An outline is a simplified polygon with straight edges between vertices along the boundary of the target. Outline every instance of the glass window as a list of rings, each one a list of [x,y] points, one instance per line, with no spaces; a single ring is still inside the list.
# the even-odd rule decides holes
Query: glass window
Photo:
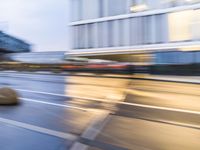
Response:
[[[148,43],[152,43],[150,44],[156,43],[156,16],[154,15],[150,16],[149,15],[149,19],[148,17],[149,21],[148,25],[149,23],[149,29],[147,34],[148,34],[147,44]]]
[[[117,47],[120,45],[120,36],[124,36],[122,35],[120,35],[120,30],[121,32],[122,28],[120,29],[121,20],[114,20],[116,21],[112,21],[113,27],[112,32],[112,36],[113,40],[112,38],[113,42],[112,40],[112,46]]]
[[[115,40],[114,42],[115,38],[114,37],[117,32],[116,27],[116,22],[114,21],[109,21],[108,24],[108,31],[107,29],[108,33],[108,47],[113,47],[114,45],[114,44]]]
[[[167,15],[165,14],[159,14],[161,15],[156,15],[156,28],[155,26],[156,30],[156,43],[164,43],[168,42],[168,30]]]
[[[149,43],[149,39],[150,33],[149,34],[150,28],[149,30],[150,25],[149,22],[150,24],[149,20],[150,22],[149,16],[146,16],[142,17],[142,43],[146,44]]]
[[[109,16],[116,15],[125,14],[127,11],[127,0],[108,0],[108,14]]]
[[[83,49],[87,47],[88,42],[86,41],[88,40],[87,35],[87,25],[80,25],[78,26],[77,27],[77,36],[78,34],[77,40],[76,38],[78,45],[77,43],[77,47],[80,49]]]
[[[188,64],[196,62],[195,61],[195,53],[193,52],[182,52],[180,58],[179,56],[180,62],[181,63],[182,63],[185,64],[183,63]]]
[[[198,10],[194,10],[194,13],[192,17],[191,25],[190,29],[191,28],[192,39],[196,40],[200,40],[200,29],[199,31],[200,23],[200,9],[196,9]]]
[[[142,43],[142,18],[140,17],[136,18],[131,18],[130,27],[130,37],[131,45],[137,45]]]
[[[158,24],[156,21],[155,16],[144,16],[146,17],[142,17],[142,29],[143,27],[142,32],[142,43],[147,44],[151,44],[156,42],[156,27]],[[160,32],[165,32],[161,30],[160,30]],[[161,26],[163,25],[158,26],[161,28],[162,28]]]
[[[183,52],[174,51],[172,52],[160,52],[156,53],[155,59],[155,63],[160,64],[177,64],[181,62],[180,57],[181,59],[182,53]]]
[[[82,9],[83,19],[89,19],[98,18],[99,16],[99,0],[83,0],[82,5]]]
[[[130,19],[128,18],[129,19],[125,19],[121,20],[119,28],[120,32],[119,33],[119,42],[120,44],[118,45],[123,46],[129,46],[130,44]]]
[[[99,17],[102,17],[107,16],[107,0],[99,0]]]
[[[145,4],[146,4],[148,9],[153,9],[164,8],[162,7],[167,4],[164,3],[167,3],[163,0],[145,0],[144,3]],[[164,5],[163,6],[163,4],[164,4]]]
[[[189,10],[185,11],[177,12],[169,14],[168,19],[169,29],[169,33],[170,41],[181,41],[190,40],[191,38],[191,25],[193,12],[192,10]]]
[[[195,54],[195,63],[200,63],[200,51],[196,51]]]
[[[72,5],[70,12],[71,10],[71,21],[76,21],[81,20],[82,5],[82,0],[71,0],[70,3],[71,1],[71,7]]]
[[[98,47],[100,48],[104,47],[108,47],[108,23],[106,22],[100,22],[102,23],[98,23]]]
[[[125,34],[125,22],[124,24],[125,20],[125,19],[121,20],[118,20],[117,24],[118,22],[117,27],[117,35],[114,36],[116,36],[117,46],[124,46],[125,44],[125,37],[126,39]]]
[[[97,38],[96,29],[97,31],[96,26],[96,24],[92,23],[94,24],[89,24],[88,27],[88,48],[95,48],[96,46],[96,42],[98,39]]]
[[[71,27],[71,29],[72,40],[70,39],[72,44],[72,46],[71,44],[72,49],[76,49],[79,48],[79,43],[78,38],[79,34],[78,30],[79,32],[78,28],[80,28],[78,26],[75,26]]]

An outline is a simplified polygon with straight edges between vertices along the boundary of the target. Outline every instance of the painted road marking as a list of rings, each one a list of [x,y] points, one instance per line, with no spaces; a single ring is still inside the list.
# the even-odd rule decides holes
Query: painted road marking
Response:
[[[154,109],[162,110],[171,111],[184,113],[188,113],[198,115],[200,115],[200,112],[198,111],[189,110],[174,108],[164,107],[151,105],[139,104],[135,103],[121,102],[117,102],[117,103],[125,105],[133,106],[145,108]]]
[[[29,124],[21,122],[8,119],[2,118],[0,118],[0,122],[8,124],[22,128],[37,132],[53,136],[69,140],[73,140],[73,141],[77,139],[77,136],[69,133],[61,132],[45,128]]]
[[[96,111],[97,114],[93,121],[92,121],[86,130],[82,133],[81,137],[85,139],[91,140],[91,141],[95,139],[101,131],[103,128],[108,122],[110,120],[109,111]],[[89,146],[79,142],[80,141],[78,141],[74,143],[70,149],[71,150],[86,150],[90,147]]]
[[[133,106],[146,108],[155,109],[170,111],[178,112],[187,113],[193,114],[200,115],[200,112],[199,111],[187,110],[175,108],[164,107],[151,105],[140,104],[136,103],[132,103],[120,101],[114,101],[102,99],[93,98],[77,96],[72,96],[68,95],[60,94],[45,92],[36,91],[21,89],[17,89],[15,90],[21,91],[35,93],[39,94],[43,94],[57,96],[72,98],[82,99],[87,100],[103,102],[114,104],[119,104]],[[40,101],[37,102],[55,105],[59,106],[59,105],[63,107],[72,107],[74,106],[69,106],[60,104],[52,103]],[[75,107],[73,108],[81,109],[83,108]],[[31,99],[27,99],[27,101],[31,101]],[[83,109],[84,111],[87,109]],[[35,101],[36,103],[36,100],[32,100]]]
[[[200,115],[200,112],[199,111],[187,110],[175,108],[163,107],[159,106],[149,105],[134,103],[124,102],[120,101],[116,101],[101,99],[92,98],[84,97],[74,96],[59,94],[50,93],[46,92],[41,92],[33,91],[33,93],[37,93],[50,95],[66,97],[70,98],[74,98],[87,100],[103,102],[114,104],[118,104],[132,106],[141,107],[145,108],[154,109],[170,111],[185,113],[196,114],[196,115]],[[59,105],[63,107],[65,106],[66,107],[71,107],[71,108],[74,106],[70,106],[59,104],[53,103],[51,104],[56,105],[60,106]],[[39,101],[37,102],[44,103],[48,104],[50,102],[48,102]],[[26,91],[24,90],[20,89],[16,89],[20,91]],[[81,109],[83,108],[75,107],[73,108]],[[27,92],[31,92],[31,90],[26,90]],[[87,109],[83,109],[84,111]],[[30,100],[31,102],[31,99]]]
[[[47,102],[45,101],[41,101],[33,99],[26,98],[20,97],[21,100],[31,102],[45,104],[55,106],[69,108],[71,108],[83,111],[89,111],[89,109],[85,109],[80,107],[73,106],[60,104],[56,103]]]
[[[41,75],[45,76],[44,75],[57,77],[74,76],[79,76],[90,77],[105,78],[112,78],[127,79],[132,78],[132,75],[125,75],[109,74],[105,74],[97,75],[92,73],[90,74],[73,73],[69,74],[71,73],[59,73],[61,74],[48,73],[44,74],[46,73],[28,73],[28,72],[23,74],[21,73],[14,73],[16,72],[11,73],[3,72],[4,73],[0,72],[0,76],[5,76],[6,74],[6,77],[17,77],[21,78],[25,77],[29,78],[27,77],[33,77],[33,75]],[[13,74],[15,75],[12,75]],[[17,75],[19,76],[16,76]]]
[[[43,94],[48,95],[57,96],[69,98],[85,99],[88,100],[100,101],[103,102],[103,101],[107,102],[107,101],[103,99],[93,98],[85,97],[77,96],[73,96],[69,95],[59,94],[47,92],[43,92],[30,90],[20,89],[16,89],[14,90],[25,92],[27,92],[39,94]]]
[[[50,95],[54,96],[67,97],[69,97],[63,94],[59,94],[46,92],[35,91],[31,90],[21,89],[16,89],[14,90],[20,91],[33,93],[40,94]]]

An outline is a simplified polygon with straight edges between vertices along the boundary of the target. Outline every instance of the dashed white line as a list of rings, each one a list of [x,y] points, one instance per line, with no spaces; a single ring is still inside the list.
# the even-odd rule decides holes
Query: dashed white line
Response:
[[[37,132],[53,136],[65,139],[74,141],[75,140],[77,139],[77,136],[69,133],[61,132],[45,128],[29,124],[21,122],[8,119],[2,118],[0,118],[0,122],[7,124],[8,124],[22,128]]]
[[[107,101],[103,99],[93,98],[86,97],[76,96],[69,95],[59,94],[47,92],[43,92],[30,90],[20,89],[14,89],[18,91],[34,93],[39,94],[44,94],[48,95],[57,96],[69,98],[73,98],[82,99],[89,100],[98,101],[105,102],[103,101],[107,102]]]
[[[27,101],[37,103],[45,104],[55,106],[69,108],[77,109],[83,111],[89,111],[89,109],[85,109],[80,107],[73,106],[61,104],[48,102],[44,101],[41,101],[33,99],[25,98],[21,97],[20,99],[24,101]]]
[[[198,111],[187,110],[174,108],[164,107],[150,105],[140,104],[135,103],[121,102],[117,102],[117,103],[126,105],[140,107],[154,109],[162,110],[171,111],[184,113],[188,113],[193,114],[200,115],[200,112]]]
[[[147,105],[143,104],[133,103],[118,101],[111,101],[103,99],[90,98],[86,97],[73,96],[60,94],[57,94],[45,92],[33,91],[29,90],[17,89],[15,90],[30,92],[34,93],[43,94],[58,96],[73,98],[83,99],[87,100],[103,102],[115,104],[119,104],[133,106],[146,108],[162,110],[178,112],[184,113],[188,113],[193,114],[200,115],[200,112],[199,111],[187,110],[175,108],[163,107],[159,106]],[[38,101],[42,103],[43,103],[43,101]],[[44,102],[44,103],[48,104],[48,102]],[[60,104],[54,104],[57,105],[62,105]],[[70,107],[74,107],[72,106],[67,106]],[[82,108],[77,107],[80,109]]]
[[[39,94],[43,94],[55,96],[65,97],[69,97],[67,95],[61,94],[52,93],[46,92],[35,91],[31,90],[21,89],[16,89],[14,90],[27,92]]]

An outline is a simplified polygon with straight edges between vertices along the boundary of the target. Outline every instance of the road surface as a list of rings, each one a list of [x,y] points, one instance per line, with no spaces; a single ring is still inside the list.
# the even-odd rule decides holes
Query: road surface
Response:
[[[20,104],[16,106],[0,106],[0,150],[19,150],[23,149],[36,150],[42,150],[46,149],[51,150],[82,150],[86,149],[93,150],[98,150],[102,149],[109,150],[123,150],[127,149],[140,150],[200,150],[200,115],[199,90],[200,86],[199,84],[162,81],[137,79],[115,78],[94,75],[86,76],[68,75],[66,76],[28,73],[0,72],[0,87],[8,86],[16,89],[20,97]]]

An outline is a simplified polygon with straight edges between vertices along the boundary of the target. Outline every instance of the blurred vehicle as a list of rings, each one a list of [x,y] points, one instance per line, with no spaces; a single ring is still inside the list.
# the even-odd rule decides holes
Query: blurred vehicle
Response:
[[[103,73],[109,73],[126,74],[143,73],[148,74],[171,75],[200,75],[200,62],[186,63],[163,63],[155,62],[139,63],[121,62],[105,60],[97,59],[91,59],[75,57],[65,57],[64,52],[39,52],[37,53],[29,53],[5,54],[0,56],[0,70],[4,70],[27,71],[48,71],[57,73],[64,72],[80,72]]]
[[[48,52],[50,53],[44,52],[40,52],[36,53],[21,53],[13,54],[15,53],[9,54],[1,55],[0,60],[1,58],[0,65],[0,70],[5,70],[26,71],[49,71],[58,73],[61,72],[68,72],[66,71],[75,72],[83,72],[102,73],[130,73],[130,65],[127,63],[121,63],[113,61],[104,60],[96,59],[91,59],[75,57],[67,57],[67,59],[64,55],[64,52],[52,52],[54,53]]]

